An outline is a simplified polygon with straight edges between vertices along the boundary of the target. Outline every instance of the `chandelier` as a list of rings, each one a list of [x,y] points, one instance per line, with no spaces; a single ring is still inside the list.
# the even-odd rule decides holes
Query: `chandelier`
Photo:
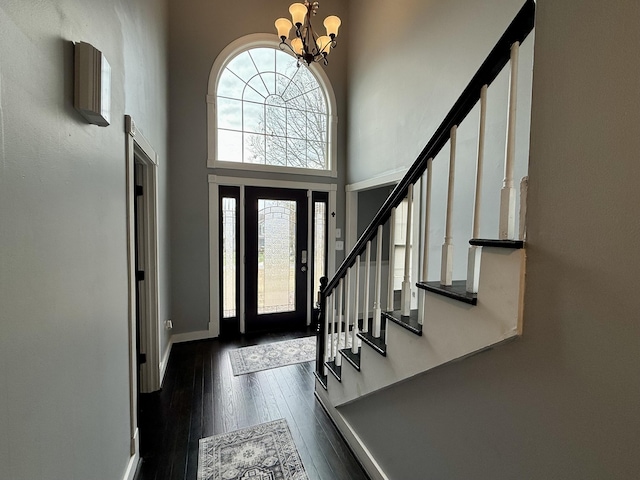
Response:
[[[330,51],[337,46],[336,39],[341,22],[340,18],[334,15],[326,17],[323,24],[326,29],[327,35],[318,36],[311,25],[311,17],[316,15],[319,5],[317,1],[310,3],[306,1],[302,3],[294,3],[288,8],[293,21],[290,21],[286,18],[280,18],[275,21],[275,26],[281,40],[280,49],[288,48],[294,53],[298,60],[298,66],[304,61],[308,66],[313,62],[321,62],[325,65],[328,65],[327,57]],[[295,25],[295,38],[288,39],[290,31]]]

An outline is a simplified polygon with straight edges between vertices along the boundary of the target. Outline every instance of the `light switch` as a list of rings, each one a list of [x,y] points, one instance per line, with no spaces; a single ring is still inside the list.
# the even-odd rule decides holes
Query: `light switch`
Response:
[[[335,233],[336,239],[342,238],[341,237],[341,228],[336,228]]]

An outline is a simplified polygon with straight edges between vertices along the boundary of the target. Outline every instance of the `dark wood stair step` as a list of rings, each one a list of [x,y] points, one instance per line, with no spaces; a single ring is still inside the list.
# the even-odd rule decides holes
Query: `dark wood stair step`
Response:
[[[362,339],[363,342],[372,348],[381,355],[386,356],[386,345],[384,340],[385,336],[385,331],[381,329],[381,334],[380,338],[374,338],[370,331],[366,333],[362,332],[358,333],[358,337]]]
[[[520,240],[510,240],[488,239],[471,239],[469,242],[470,244],[475,246],[490,247],[504,248],[515,249],[520,249],[524,248],[524,241]]]
[[[335,361],[331,361],[329,362],[325,362],[325,365],[328,369],[335,377],[337,380],[341,382],[341,366],[336,365]]]
[[[358,353],[353,353],[351,348],[345,348],[347,349],[342,349],[338,352],[345,358],[345,360],[349,363],[357,370],[360,371],[360,348],[358,348]]]
[[[322,375],[315,371],[314,374],[316,378],[324,389],[324,390],[328,390],[327,383],[327,377],[326,375]]]
[[[401,315],[401,310],[396,310],[392,312],[383,312],[383,316],[387,319],[393,322],[411,332],[417,335],[422,336],[422,326],[418,322],[418,309],[415,310],[411,310],[409,316],[405,316]]]
[[[477,305],[477,294],[466,292],[466,280],[456,280],[458,281],[453,281],[451,286],[444,286],[437,282],[417,282],[417,287],[433,293],[441,295],[472,305]]]

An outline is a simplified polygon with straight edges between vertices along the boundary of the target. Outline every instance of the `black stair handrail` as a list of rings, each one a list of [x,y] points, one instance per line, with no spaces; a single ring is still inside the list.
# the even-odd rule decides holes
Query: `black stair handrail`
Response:
[[[349,268],[354,265],[357,258],[365,250],[367,242],[373,239],[376,234],[378,226],[383,225],[390,217],[392,209],[398,206],[405,197],[409,186],[417,182],[427,169],[427,160],[436,156],[449,140],[451,128],[455,125],[459,125],[467,116],[479,100],[482,87],[491,84],[509,61],[510,57],[511,46],[516,42],[522,43],[533,29],[535,17],[535,0],[527,0],[521,9],[487,57],[415,161],[401,180],[391,193],[342,263],[332,278],[322,290],[321,304],[325,304],[325,299],[329,292],[336,288],[341,278],[345,276]]]

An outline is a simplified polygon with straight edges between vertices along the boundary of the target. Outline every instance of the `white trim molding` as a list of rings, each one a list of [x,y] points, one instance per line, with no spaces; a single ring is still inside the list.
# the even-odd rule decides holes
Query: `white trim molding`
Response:
[[[140,383],[142,391],[152,391],[160,387],[160,377],[158,307],[158,284],[157,203],[157,174],[158,156],[148,141],[137,128],[132,118],[126,114],[125,119],[126,217],[127,245],[128,309],[129,343],[130,448],[131,459],[127,475],[135,472],[139,458],[138,425],[137,412],[138,378],[139,372],[136,347],[137,326],[136,321],[136,308],[137,286],[136,275],[135,214],[136,203],[135,182],[135,168],[137,160],[144,168],[143,182],[147,192],[144,206],[145,254],[144,262],[147,270],[145,281],[145,313],[140,330],[145,334],[140,338],[148,358],[144,379],[144,385]]]
[[[369,179],[345,185],[346,201],[345,243],[347,253],[351,250],[357,241],[358,237],[357,231],[358,217],[358,196],[359,192],[396,184],[403,178],[407,171],[407,166],[399,169],[393,170]]]
[[[141,459],[139,452],[139,431],[136,427],[132,441],[134,445],[135,453],[130,457],[125,470],[122,480],[134,480],[137,472],[138,467],[140,463]]]
[[[277,35],[268,33],[255,33],[238,38],[222,50],[214,62],[210,71],[206,98],[207,118],[207,167],[246,171],[273,172],[314,176],[322,176],[337,177],[337,104],[335,94],[328,76],[322,68],[315,64],[300,68],[308,68],[318,82],[325,96],[327,102],[329,122],[328,129],[328,142],[327,151],[329,168],[325,170],[318,170],[299,168],[217,161],[217,137],[216,90],[220,76],[228,63],[239,54],[250,49],[260,47],[270,47],[277,50],[280,42]]]
[[[147,361],[141,365],[140,374],[140,387],[142,392],[147,393],[160,389],[161,377],[159,319],[158,236],[158,215],[157,211],[158,197],[157,176],[158,156],[150,143],[138,129],[130,116],[125,116],[125,124],[127,136],[127,161],[133,162],[133,168],[140,168],[140,179],[143,189],[142,204],[139,209],[142,233],[141,237],[144,244],[138,251],[142,253],[140,261],[145,275],[142,285],[143,292],[140,296],[140,308],[142,313],[140,321],[140,344],[141,352],[146,354]],[[132,202],[135,209],[135,185],[131,184],[128,188],[127,193],[128,201]],[[134,269],[134,275],[139,266],[132,263],[130,267]],[[135,174],[129,181],[134,181]],[[131,236],[135,238],[134,231]]]

